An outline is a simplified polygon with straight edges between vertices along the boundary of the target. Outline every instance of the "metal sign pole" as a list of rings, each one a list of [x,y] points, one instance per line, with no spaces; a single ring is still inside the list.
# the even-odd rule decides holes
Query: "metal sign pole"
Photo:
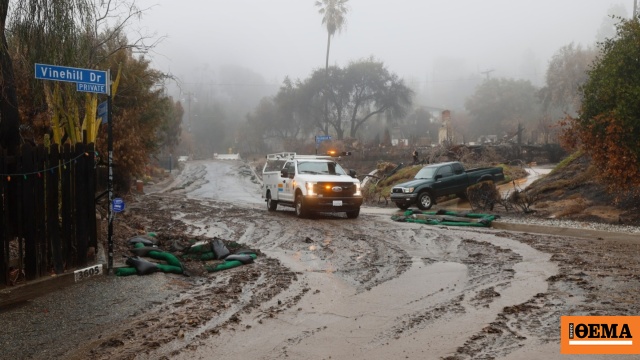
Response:
[[[108,192],[108,265],[108,274],[113,274],[113,257],[114,253],[113,234],[113,226],[114,212],[112,208],[113,204],[112,204],[114,195],[113,192],[113,141],[112,106],[111,83],[111,77],[110,70],[107,70],[107,124],[108,128],[107,132],[108,152],[108,180],[107,184]]]

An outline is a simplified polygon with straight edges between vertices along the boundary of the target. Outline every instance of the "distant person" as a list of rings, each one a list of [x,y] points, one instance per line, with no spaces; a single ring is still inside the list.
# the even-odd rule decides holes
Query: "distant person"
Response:
[[[412,152],[413,159],[413,163],[416,164],[418,163],[418,160],[419,154],[417,150],[418,149],[414,149],[413,154]]]

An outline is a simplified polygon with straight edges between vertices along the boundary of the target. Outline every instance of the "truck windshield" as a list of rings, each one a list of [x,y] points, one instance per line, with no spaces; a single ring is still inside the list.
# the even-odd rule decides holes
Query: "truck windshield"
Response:
[[[418,171],[419,172],[415,175],[415,179],[429,179],[434,177],[437,169],[436,167],[425,167]]]
[[[342,167],[338,164],[334,162],[298,162],[298,173],[326,174],[335,175],[346,175],[346,173]]]

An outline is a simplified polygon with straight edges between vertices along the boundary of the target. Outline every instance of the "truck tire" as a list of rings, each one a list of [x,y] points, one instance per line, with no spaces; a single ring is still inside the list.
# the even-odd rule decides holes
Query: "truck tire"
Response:
[[[297,217],[299,218],[303,218],[307,216],[307,211],[304,205],[303,198],[302,194],[297,194],[295,200],[295,212]]]
[[[351,219],[355,219],[358,218],[360,211],[359,207],[358,209],[351,211],[347,211],[346,214],[347,218]]]
[[[495,183],[493,178],[491,177],[483,177],[485,178],[481,178],[476,182],[479,183],[484,181],[488,181],[492,183],[492,184]]]
[[[270,192],[268,193],[267,194],[267,207],[268,211],[274,211],[276,210],[278,205],[278,201],[274,200],[272,200]]]
[[[409,208],[409,204],[403,203],[395,203],[397,207],[401,210],[407,210]]]
[[[417,205],[420,210],[427,210],[431,208],[434,202],[433,196],[428,191],[424,191],[419,194],[417,200]]]

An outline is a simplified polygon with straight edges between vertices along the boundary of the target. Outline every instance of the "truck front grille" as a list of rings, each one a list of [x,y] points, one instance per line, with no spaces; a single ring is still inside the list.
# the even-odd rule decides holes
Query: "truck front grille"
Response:
[[[344,197],[353,196],[356,190],[356,186],[354,183],[342,182],[335,183],[325,182],[320,182],[314,185],[314,192],[320,196],[327,197]]]

